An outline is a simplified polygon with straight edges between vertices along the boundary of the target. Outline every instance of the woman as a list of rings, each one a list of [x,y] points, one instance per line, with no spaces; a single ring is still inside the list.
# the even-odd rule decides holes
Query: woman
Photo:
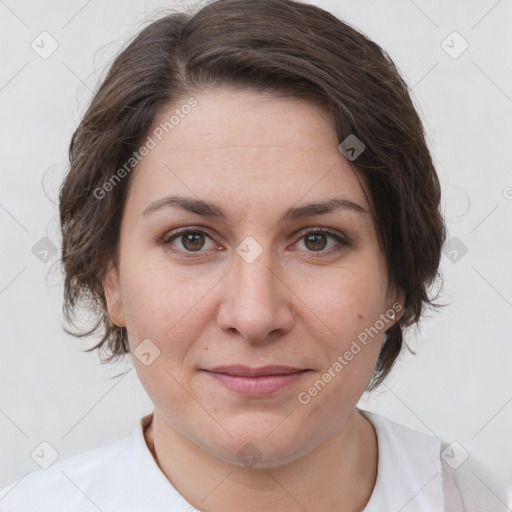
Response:
[[[62,261],[65,273],[65,310],[70,321],[80,304],[89,304],[97,314],[101,339],[95,348],[108,348],[114,358],[130,352],[137,372],[154,405],[153,413],[141,419],[132,436],[32,474],[3,491],[2,510],[203,511],[434,511],[505,510],[504,504],[476,479],[470,463],[448,464],[445,459],[459,457],[453,446],[355,407],[363,392],[381,385],[401,350],[404,329],[418,322],[425,307],[435,305],[427,290],[436,278],[446,230],[439,210],[440,188],[418,116],[401,77],[383,49],[321,8],[288,0],[216,0],[193,15],[171,14],[147,26],[115,60],[70,143],[70,168],[61,189]]]

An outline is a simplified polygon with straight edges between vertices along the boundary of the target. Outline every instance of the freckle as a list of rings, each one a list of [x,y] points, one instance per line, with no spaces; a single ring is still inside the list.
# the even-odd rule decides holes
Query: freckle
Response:
[[[359,319],[362,319],[363,317],[361,313],[357,313],[359,314],[357,315]]]
[[[208,351],[208,347],[205,347],[204,350],[207,351]]]

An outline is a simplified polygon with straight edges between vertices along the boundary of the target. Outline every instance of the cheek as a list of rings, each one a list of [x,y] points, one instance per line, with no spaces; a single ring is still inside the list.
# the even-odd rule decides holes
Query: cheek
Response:
[[[317,352],[323,354],[322,365],[300,390],[297,398],[304,415],[315,418],[318,423],[332,426],[340,423],[358,402],[373,375],[383,341],[383,330],[376,329],[375,325],[383,311],[379,300],[344,295],[338,302],[329,320],[329,325],[333,332],[317,342]]]
[[[192,275],[192,268],[178,271],[165,262],[154,265],[139,265],[134,272],[125,272],[123,284],[123,304],[134,365],[141,382],[157,408],[164,410],[178,406],[184,411],[190,401],[190,396],[184,390],[190,388],[191,369],[189,359],[194,347],[194,343],[200,336],[213,312],[209,310],[208,292],[214,284],[210,277],[199,278]],[[142,354],[149,353],[150,357],[138,357]]]
[[[349,339],[356,338],[359,334],[375,324],[381,314],[385,312],[387,282],[379,267],[380,261],[376,258],[369,258],[366,262],[362,259],[354,265],[347,265],[323,274],[319,273],[314,279],[310,279],[302,287],[304,291],[304,300],[317,315],[324,325],[333,345],[336,346],[340,343]]]
[[[149,338],[162,345],[169,339],[179,342],[183,337],[183,333],[187,331],[191,334],[199,325],[208,301],[204,300],[215,283],[214,276],[204,272],[204,276],[198,276],[192,267],[174,267],[165,262],[161,262],[155,265],[144,264],[135,266],[135,262],[126,261],[126,268],[136,270],[126,272],[123,276],[123,306],[128,327],[135,343],[145,338]]]
[[[325,354],[323,371],[326,372],[324,382],[329,390],[318,403],[324,400],[340,403],[350,401],[352,396],[359,396],[364,390],[373,372],[381,349],[384,333],[390,324],[390,320],[383,321],[381,315],[385,314],[387,284],[381,259],[370,257],[366,259],[360,258],[354,265],[336,269],[327,276],[319,276],[315,281],[315,286],[308,286],[308,303],[313,311],[317,313],[325,327],[323,336],[319,338],[317,333],[316,338],[320,350]],[[323,389],[322,383],[318,383],[317,389]]]

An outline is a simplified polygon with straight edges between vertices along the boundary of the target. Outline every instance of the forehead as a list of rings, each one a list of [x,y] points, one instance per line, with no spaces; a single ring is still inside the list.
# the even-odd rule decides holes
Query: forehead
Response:
[[[339,143],[333,118],[320,105],[301,99],[276,97],[249,90],[217,89],[194,95],[195,105],[192,109],[181,109],[187,102],[187,98],[162,110],[154,123],[149,135],[156,143],[139,164],[132,178],[130,194],[140,211],[160,196],[180,192],[203,198],[207,197],[231,203],[235,209],[261,208],[262,202],[271,205],[274,211],[283,203],[299,203],[303,196],[305,202],[339,196],[356,202],[367,208],[367,204],[360,177],[338,149]]]
[[[274,151],[285,150],[291,160],[296,153],[327,151],[335,143],[337,138],[332,117],[321,107],[309,101],[293,98],[274,97],[269,93],[262,93],[250,90],[216,89],[195,96],[197,104],[189,114],[184,117],[172,131],[177,146],[186,139],[187,144],[182,147],[195,152],[204,152],[222,150],[236,153],[238,148],[250,151],[270,153]],[[162,111],[154,124],[162,124],[179,107],[173,106]]]

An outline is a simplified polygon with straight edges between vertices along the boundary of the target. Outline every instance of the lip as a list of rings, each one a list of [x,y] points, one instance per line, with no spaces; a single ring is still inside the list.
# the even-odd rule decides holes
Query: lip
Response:
[[[306,370],[303,368],[299,368],[281,365],[272,365],[260,367],[251,367],[243,365],[224,365],[205,370],[212,372],[235,376],[250,377],[255,377],[271,375],[286,375],[300,372]]]
[[[272,395],[284,389],[296,381],[301,378],[301,376],[309,371],[308,369],[295,368],[287,366],[269,366],[254,368],[238,365],[232,365],[230,366],[221,366],[203,371],[217,382],[230,390],[248,397],[255,397]]]

